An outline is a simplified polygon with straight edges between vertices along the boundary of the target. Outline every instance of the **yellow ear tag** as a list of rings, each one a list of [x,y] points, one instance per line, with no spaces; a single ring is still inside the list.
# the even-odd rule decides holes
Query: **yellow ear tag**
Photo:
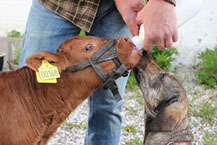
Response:
[[[41,79],[39,72],[37,70],[36,75],[38,84],[39,83],[57,83],[57,79],[56,78],[48,79]]]
[[[54,83],[58,82],[56,80],[56,78],[60,78],[60,75],[56,66],[51,65],[47,60],[42,60],[42,65],[38,68],[39,72],[36,72],[37,77],[37,81],[41,83]]]

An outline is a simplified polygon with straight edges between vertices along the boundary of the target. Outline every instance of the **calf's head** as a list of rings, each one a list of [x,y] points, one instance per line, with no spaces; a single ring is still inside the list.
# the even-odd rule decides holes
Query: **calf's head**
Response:
[[[26,64],[32,69],[38,72],[38,68],[42,65],[42,60],[46,60],[50,63],[55,66],[57,66],[58,70],[61,72],[69,66],[73,65],[74,64],[88,59],[98,50],[110,40],[108,39],[101,38],[89,36],[76,36],[65,41],[61,44],[57,50],[57,54],[52,53],[47,51],[41,51],[34,54],[30,56],[26,59]],[[135,67],[138,63],[140,59],[141,53],[140,51],[133,49],[134,47],[132,42],[130,41],[129,37],[122,37],[124,38],[119,38],[115,39],[115,47],[117,51],[119,57],[122,62],[127,68],[127,69],[131,69]],[[108,73],[112,71],[114,69],[115,65],[112,60],[108,60],[110,61],[101,62],[100,65],[105,72]],[[87,73],[95,73],[91,67],[87,67],[89,68],[85,69]]]

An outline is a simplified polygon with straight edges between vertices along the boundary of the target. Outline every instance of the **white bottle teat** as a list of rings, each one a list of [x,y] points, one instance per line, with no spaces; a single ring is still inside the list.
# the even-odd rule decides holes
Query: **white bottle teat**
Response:
[[[201,11],[203,4],[202,0],[196,0],[198,1],[192,0],[176,0],[176,2],[177,6],[175,7],[178,20],[178,27],[182,26],[182,25],[194,16]],[[141,24],[139,32],[139,36],[134,36],[132,39],[132,41],[137,48],[137,49],[141,50],[143,47],[143,41],[145,36],[144,35],[144,26],[142,25]]]

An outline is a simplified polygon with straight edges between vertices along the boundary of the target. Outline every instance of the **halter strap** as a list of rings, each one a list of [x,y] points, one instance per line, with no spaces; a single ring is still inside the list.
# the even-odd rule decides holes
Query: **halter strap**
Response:
[[[95,71],[103,81],[103,88],[108,89],[110,89],[114,96],[116,100],[116,101],[120,101],[122,99],[119,93],[117,83],[116,85],[115,80],[119,77],[123,75],[125,78],[128,74],[128,71],[124,64],[123,64],[118,56],[118,54],[115,47],[115,43],[114,39],[111,39],[97,51],[88,59],[81,62],[75,64],[66,68],[63,72],[75,72],[86,68],[87,67],[92,66]],[[107,75],[104,71],[99,64],[99,63],[104,62],[109,60],[113,60],[114,64],[115,62],[116,68],[117,70],[113,72],[110,76],[107,76]],[[105,54],[104,53],[106,52],[109,51],[109,53]]]

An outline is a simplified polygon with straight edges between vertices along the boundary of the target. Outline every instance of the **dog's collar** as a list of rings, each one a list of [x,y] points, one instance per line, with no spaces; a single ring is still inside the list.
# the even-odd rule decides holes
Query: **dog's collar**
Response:
[[[128,71],[124,64],[123,64],[118,56],[118,54],[115,47],[115,43],[114,39],[111,39],[97,51],[88,59],[81,62],[75,64],[66,68],[63,72],[75,72],[86,68],[87,67],[91,66],[93,67],[95,71],[103,81],[103,88],[108,89],[110,89],[114,96],[116,101],[120,101],[122,98],[119,93],[117,83],[116,85],[115,79],[116,79],[121,76],[125,76],[124,77],[128,76]],[[116,66],[115,71],[109,76],[106,74],[99,64],[100,63],[109,60],[113,60]],[[109,53],[105,54],[104,53],[106,52],[109,51]]]

